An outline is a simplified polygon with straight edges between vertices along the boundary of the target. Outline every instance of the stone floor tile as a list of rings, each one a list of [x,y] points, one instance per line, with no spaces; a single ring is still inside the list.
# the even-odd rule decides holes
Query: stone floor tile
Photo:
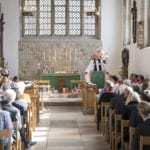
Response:
[[[72,146],[74,147],[69,146],[65,147],[67,146],[63,147],[64,146],[58,147],[57,146],[55,147],[51,146],[46,149],[48,150],[85,150],[84,147],[80,146],[76,147],[78,146]],[[92,149],[91,148],[91,150],[92,150]]]
[[[79,137],[79,139],[75,139],[70,137],[71,138],[48,138],[48,145],[46,146],[50,147],[53,146],[51,147],[57,146],[57,147],[59,146],[62,147],[60,146],[65,147],[82,147],[83,145],[82,141]]]
[[[51,120],[50,123],[50,127],[53,128],[77,128],[78,127],[77,124],[76,120]]]

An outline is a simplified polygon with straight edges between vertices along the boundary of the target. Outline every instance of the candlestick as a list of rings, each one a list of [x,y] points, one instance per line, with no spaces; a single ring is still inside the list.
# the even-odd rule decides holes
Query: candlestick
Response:
[[[56,48],[55,50],[55,63],[56,61]]]
[[[45,61],[45,51],[44,49],[43,55],[44,63]]]
[[[76,48],[75,50],[75,59],[74,59],[76,63]]]

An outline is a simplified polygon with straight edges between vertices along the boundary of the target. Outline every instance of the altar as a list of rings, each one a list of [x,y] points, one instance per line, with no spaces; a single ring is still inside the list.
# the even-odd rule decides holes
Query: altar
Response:
[[[77,73],[50,73],[48,74],[42,74],[41,77],[42,80],[50,80],[50,82],[51,86],[55,88],[56,89],[58,89],[58,83],[59,81],[64,82],[64,88],[71,88],[71,80],[80,80],[80,75]]]

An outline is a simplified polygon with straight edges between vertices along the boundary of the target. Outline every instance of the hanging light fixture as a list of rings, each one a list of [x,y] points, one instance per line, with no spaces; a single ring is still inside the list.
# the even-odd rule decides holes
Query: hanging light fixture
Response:
[[[91,8],[91,10],[87,11],[86,14],[88,16],[99,16],[100,14],[100,6],[98,6],[98,10],[95,5],[95,0],[92,0],[91,5],[92,3]]]
[[[33,6],[30,5],[30,0],[25,0],[24,5],[22,12],[22,16],[35,16],[36,14],[36,6],[31,5]]]

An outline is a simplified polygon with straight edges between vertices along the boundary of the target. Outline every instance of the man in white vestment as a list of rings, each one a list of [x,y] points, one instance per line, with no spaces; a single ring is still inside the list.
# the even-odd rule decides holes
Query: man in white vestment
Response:
[[[108,57],[103,51],[98,49],[98,51],[97,49],[94,55],[93,53],[93,57],[92,55],[90,62],[85,71],[85,80],[86,82],[91,83],[91,72],[94,71],[103,71],[107,74],[108,74],[108,70],[106,62],[106,60]]]

